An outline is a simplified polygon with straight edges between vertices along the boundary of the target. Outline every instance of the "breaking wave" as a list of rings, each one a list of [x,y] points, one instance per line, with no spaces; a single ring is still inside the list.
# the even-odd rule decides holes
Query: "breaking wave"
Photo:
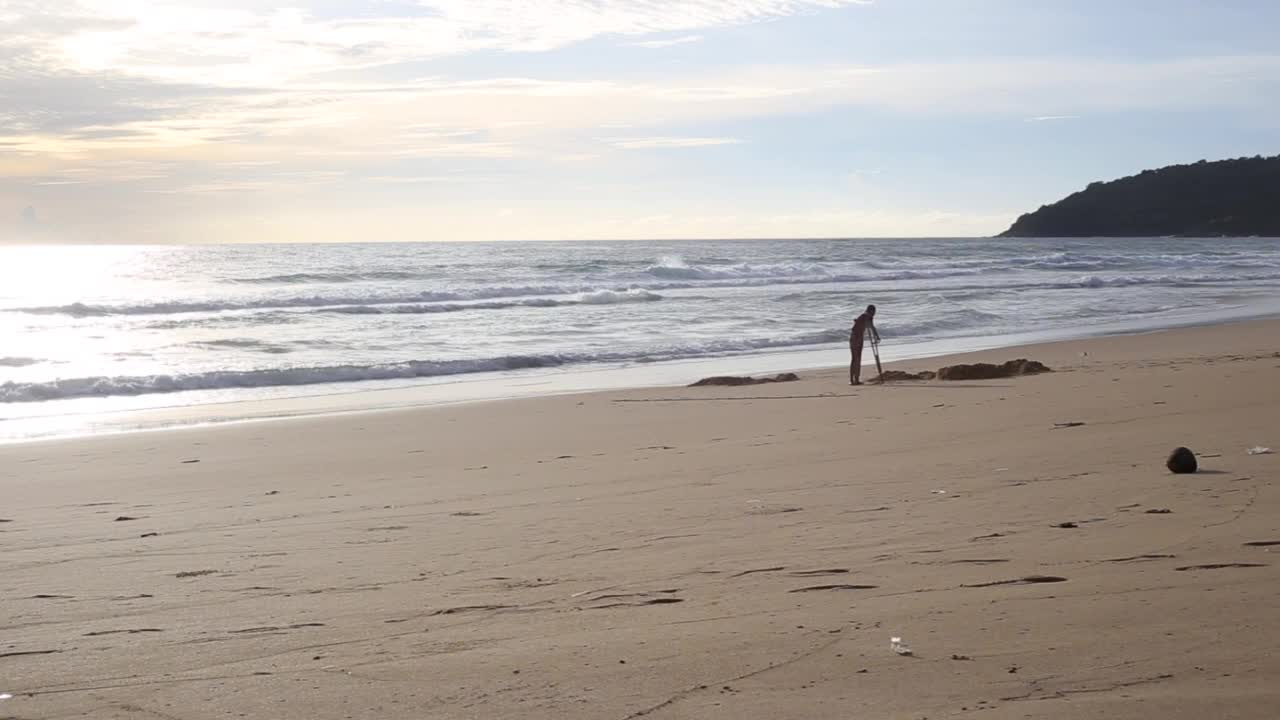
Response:
[[[617,290],[598,290],[560,299],[547,297],[508,301],[485,301],[462,304],[449,303],[387,305],[354,305],[325,308],[323,312],[357,315],[407,314],[428,314],[483,310],[498,310],[521,307],[558,307],[580,305],[607,305],[638,302],[652,302],[662,300],[663,296],[643,289]]]
[[[640,363],[725,355],[760,350],[828,344],[847,340],[848,330],[835,329],[781,338],[753,338],[695,343],[659,348],[590,353],[511,355],[476,359],[420,360],[381,364],[275,368],[252,370],[224,370],[184,374],[164,374],[141,376],[103,376],[61,379],[42,382],[7,382],[0,385],[0,403],[34,402],[61,399],[118,396],[131,396],[184,391],[280,387],[387,380],[417,379],[466,374],[599,363]]]
[[[446,312],[470,309],[497,309],[522,306],[544,307],[648,301],[662,298],[654,292],[668,290],[850,283],[891,283],[896,281],[956,278],[980,275],[981,271],[971,270],[903,270],[875,275],[855,275],[742,277],[730,281],[646,283],[646,287],[622,286],[606,289],[565,285],[501,286],[454,291],[433,291],[365,296],[322,295],[197,302],[168,302],[110,305],[78,303],[54,306],[16,308],[9,311],[41,315],[63,315],[77,318],[140,315],[160,315],[313,308],[349,314],[392,314],[410,312]],[[1238,274],[1124,275],[1087,274],[1073,279],[1047,279],[1041,282],[991,283],[979,286],[993,289],[1058,289],[1152,285],[1179,286],[1280,280],[1280,273],[1242,273]],[[406,306],[448,302],[468,304],[438,309],[421,308],[417,310],[375,309],[379,306]],[[484,304],[478,300],[525,298],[519,301]],[[914,286],[911,291],[930,291],[947,288]],[[952,290],[968,286],[951,286]]]
[[[362,282],[380,280],[408,280],[424,278],[429,276],[420,273],[401,271],[367,271],[369,272],[343,273],[323,272],[282,274],[257,277],[242,277],[228,278],[226,282],[251,285],[334,284]]]

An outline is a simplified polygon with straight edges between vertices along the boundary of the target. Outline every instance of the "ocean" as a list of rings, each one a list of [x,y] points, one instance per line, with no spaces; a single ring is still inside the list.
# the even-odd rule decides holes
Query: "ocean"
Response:
[[[458,387],[490,389],[474,397],[501,396],[484,382],[499,379],[526,394],[622,384],[691,381],[724,368],[810,367],[841,362],[851,322],[866,304],[875,302],[886,355],[897,358],[1046,339],[1126,332],[1280,314],[1280,241],[1272,239],[1096,239],[827,240],[296,245],[0,247],[0,440],[123,427],[97,418],[166,408],[165,423],[204,418],[197,408],[218,406],[218,419],[238,419],[254,401],[341,396],[381,397],[364,405],[397,404],[409,389],[414,402],[468,398]]]

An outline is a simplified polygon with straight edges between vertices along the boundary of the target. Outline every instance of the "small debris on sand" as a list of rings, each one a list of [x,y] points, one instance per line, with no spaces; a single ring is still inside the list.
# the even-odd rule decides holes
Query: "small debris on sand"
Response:
[[[1198,463],[1195,454],[1189,449],[1185,447],[1177,447],[1169,456],[1166,462],[1166,467],[1172,472],[1176,474],[1186,474],[1195,473],[1198,468]]]
[[[891,370],[883,373],[878,379],[884,382],[903,381],[921,381],[932,380],[936,378],[937,373],[930,371],[923,371],[918,373],[914,373],[898,370]]]
[[[899,370],[886,371],[880,377],[884,382],[903,381],[952,380],[982,380],[1014,377],[1052,372],[1050,368],[1037,361],[1018,359],[996,365],[987,363],[961,364],[944,367],[935,372],[930,371],[910,372]]]
[[[739,386],[798,381],[800,377],[794,373],[782,373],[771,377],[763,377],[759,378],[747,376],[717,376],[705,378],[689,385],[689,387],[720,386]]]
[[[1051,369],[1039,362],[1025,359],[1016,359],[997,365],[985,363],[965,364],[959,364],[941,368],[937,373],[937,378],[941,380],[974,380],[993,379],[1014,377],[1052,372]]]

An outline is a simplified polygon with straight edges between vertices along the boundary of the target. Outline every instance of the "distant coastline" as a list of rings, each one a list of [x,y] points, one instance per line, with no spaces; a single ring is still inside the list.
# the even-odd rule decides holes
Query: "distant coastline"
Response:
[[[1018,218],[1000,237],[1028,238],[1041,237],[1280,237],[1280,156],[1258,157],[1169,166],[1106,182],[1093,182],[1083,190]]]

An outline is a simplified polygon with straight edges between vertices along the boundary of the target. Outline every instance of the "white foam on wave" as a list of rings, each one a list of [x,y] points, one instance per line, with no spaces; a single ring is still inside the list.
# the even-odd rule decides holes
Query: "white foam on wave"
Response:
[[[331,272],[291,273],[265,276],[228,278],[225,282],[250,285],[335,284],[386,280],[409,280],[427,277],[423,274],[405,271],[365,271],[351,273]]]
[[[585,304],[606,304],[660,300],[660,296],[647,289],[625,287],[611,288],[553,285],[527,285],[523,286],[497,286],[454,291],[428,291],[359,296],[347,295],[279,296],[245,299],[202,301],[168,301],[164,302],[114,305],[75,303],[65,305],[17,308],[16,312],[41,315],[64,315],[78,318],[111,316],[184,314],[273,309],[317,308],[340,312],[360,313],[353,307],[426,303],[467,302],[471,304],[441,309],[434,312],[470,309],[495,309],[525,305],[539,306]],[[474,302],[492,298],[520,298],[530,298],[520,302],[485,305]],[[540,299],[563,295],[575,296],[567,300]]]
[[[1202,274],[1168,275],[1087,275],[1079,277],[1068,283],[1062,283],[1062,287],[1121,287],[1150,285],[1173,286],[1265,281],[1280,279],[1279,273],[1228,274]]]
[[[655,302],[663,299],[662,295],[643,289],[598,290],[576,294],[567,298],[544,297],[510,301],[486,301],[466,303],[399,304],[393,305],[353,305],[324,308],[323,312],[356,315],[434,314],[483,310],[499,310],[524,307],[544,308],[583,305],[606,305],[641,302]]]
[[[715,280],[760,279],[802,277],[831,276],[837,273],[830,268],[820,263],[782,263],[753,265],[746,263],[726,265],[689,265],[681,257],[667,256],[645,270],[647,274],[662,279]]]
[[[332,296],[272,297],[238,300],[197,302],[177,301],[139,304],[105,305],[74,303],[68,305],[18,308],[9,311],[31,314],[62,315],[80,318],[109,316],[186,314],[257,310],[300,309],[310,308],[349,314],[382,314],[448,312],[472,309],[500,309],[524,306],[534,307],[652,301],[663,298],[655,292],[665,290],[764,287],[776,285],[840,284],[870,284],[912,280],[941,280],[982,275],[981,271],[970,269],[948,270],[905,270],[868,275],[780,276],[697,282],[646,283],[644,288],[622,286],[611,288],[553,285],[501,286],[454,291],[429,291],[363,296],[336,295]],[[1091,274],[1067,280],[1057,278],[1030,282],[994,283],[978,286],[994,289],[1109,287],[1136,285],[1159,285],[1174,286],[1204,284],[1271,281],[1280,279],[1280,273],[1203,273],[1199,274],[1125,275]],[[907,289],[914,291],[933,291],[944,287],[916,287]],[[481,301],[495,297],[504,301],[487,304]],[[459,304],[431,308],[426,306],[451,302]],[[376,309],[380,306],[407,306],[400,309]],[[966,286],[950,286],[959,290]],[[422,307],[406,309],[416,304]],[[517,301],[506,298],[525,298]]]
[[[1058,251],[1045,253],[1004,256],[995,254],[973,258],[912,257],[882,258],[865,261],[864,266],[878,270],[895,271],[907,268],[930,270],[950,270],[969,269],[979,272],[1003,272],[1027,270],[1096,272],[1130,270],[1138,271],[1181,270],[1215,267],[1222,269],[1252,269],[1275,267],[1275,257],[1269,254],[1244,253],[1236,251],[1206,251],[1179,253],[1135,253],[1099,254],[1074,251]]]
[[[604,305],[634,302],[650,302],[663,299],[661,295],[645,289],[636,288],[622,291],[612,290],[600,290],[584,293],[579,293],[570,304],[576,303],[581,304],[595,304]]]
[[[848,330],[834,329],[781,338],[752,338],[713,341],[644,349],[588,353],[509,355],[491,358],[411,361],[381,364],[270,368],[253,370],[223,370],[184,374],[161,374],[142,376],[102,376],[60,379],[41,382],[0,382],[0,403],[17,403],[91,397],[130,396],[187,391],[279,387],[386,380],[412,379],[536,368],[557,367],[576,364],[650,362],[726,355],[759,350],[823,345],[847,340]]]

